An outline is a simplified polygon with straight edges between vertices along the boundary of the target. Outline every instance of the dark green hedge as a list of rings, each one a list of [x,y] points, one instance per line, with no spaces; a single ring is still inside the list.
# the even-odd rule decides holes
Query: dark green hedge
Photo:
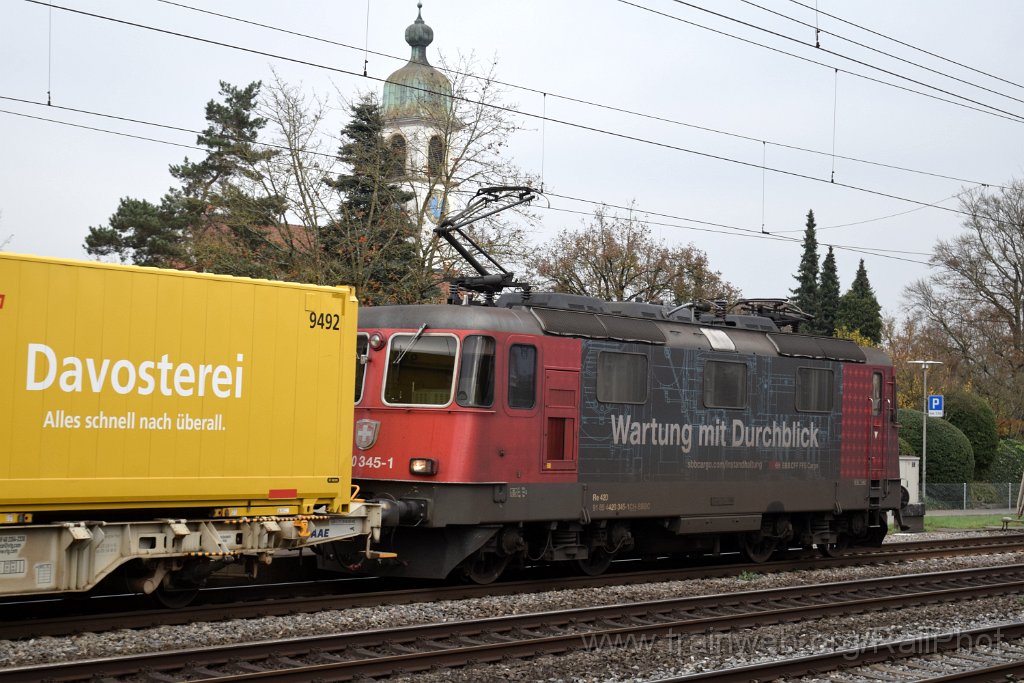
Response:
[[[1006,482],[1015,483],[1020,482],[1024,473],[1024,442],[1007,439],[1000,442],[994,459],[990,466],[987,479],[996,482]]]
[[[970,482],[974,480],[975,461],[971,444],[967,437],[961,431],[944,419],[936,418],[928,418],[927,447],[927,483],[949,483]],[[909,409],[899,409],[898,418],[902,426],[899,436],[911,445],[915,454],[920,454],[922,443],[922,420],[924,416],[921,411]]]
[[[995,458],[999,447],[999,439],[995,414],[985,399],[969,392],[959,391],[946,395],[945,400],[945,419],[960,430],[971,443],[975,460],[975,478],[994,481],[989,475],[990,466]]]

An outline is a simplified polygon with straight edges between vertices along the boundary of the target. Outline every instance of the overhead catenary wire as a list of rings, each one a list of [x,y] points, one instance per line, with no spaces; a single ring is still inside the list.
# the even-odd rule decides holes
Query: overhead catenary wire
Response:
[[[741,2],[771,14],[809,28],[814,28],[817,33],[825,34],[897,61],[902,62],[929,72],[984,91],[992,94],[1024,104],[1024,99],[1003,93],[996,90],[938,70],[891,53],[828,30],[820,29],[808,23],[779,11],[768,8],[750,0],[738,0]],[[837,53],[822,47],[825,52],[832,54]],[[820,44],[815,46],[821,48]]]
[[[964,102],[949,99],[846,69],[838,70],[861,79],[901,90],[977,112],[1016,123],[1024,123],[1024,117],[1015,114],[1001,113],[989,105],[973,106]],[[752,45],[785,55],[799,60],[829,69],[839,68],[833,65],[771,46],[688,20],[626,0],[615,0],[621,3],[665,18],[690,25]],[[29,2],[36,2],[39,0],[25,0]]]
[[[561,119],[520,111],[511,107],[488,103],[457,95],[449,95],[454,99],[516,115],[532,118],[621,139],[755,169],[761,168],[760,164],[693,149]],[[314,62],[183,33],[61,6],[53,5],[56,9],[198,42],[237,50],[253,54],[357,77],[362,77],[360,73]],[[769,171],[782,175],[830,185],[877,196],[933,208],[950,213],[968,216],[968,212],[940,206],[890,193],[846,183],[833,182],[803,173],[772,167],[765,167]],[[405,85],[406,88],[432,94],[443,94],[419,86]],[[385,82],[384,77],[366,76],[370,81]],[[43,5],[42,0],[24,0],[32,4]]]
[[[52,102],[52,19],[52,6],[48,8],[47,30],[47,105]]]
[[[735,232],[655,221],[645,219],[645,224],[722,235],[775,241],[798,245],[802,243],[802,239],[769,233],[761,234],[760,231],[735,228],[751,234],[743,234]],[[894,254],[906,254],[931,256],[921,252],[908,252],[897,250],[886,250],[828,243],[822,242],[822,246],[830,246],[835,249],[877,257],[922,265],[931,266],[930,262],[893,255]],[[603,202],[597,203],[592,200],[548,193],[548,197],[559,197],[576,201],[625,210],[632,208],[619,205],[611,205]],[[590,216],[590,212],[558,207],[540,207],[543,209],[563,213]],[[664,215],[650,213],[640,210],[644,215]],[[688,220],[683,217],[678,220]]]
[[[0,113],[11,115],[18,117],[46,122],[70,127],[98,132],[129,138],[200,151],[209,151],[204,148],[193,145],[168,141],[141,135],[133,134],[80,124],[58,120],[46,117],[36,116],[24,113],[4,109],[0,109]]]
[[[771,239],[777,241],[797,243],[798,239],[771,233],[764,233],[755,229],[746,228],[670,214],[647,211],[633,207],[627,207],[606,202],[550,192],[546,192],[545,196],[587,203],[591,205],[623,210],[637,210],[645,215],[698,224],[712,227],[699,227],[674,223],[652,222],[649,224],[693,231],[740,237]],[[81,129],[203,152],[209,152],[208,148],[150,137],[32,115],[1,109],[0,113]],[[896,256],[892,254],[929,255],[923,252],[881,249],[846,245],[830,245],[837,249],[884,258],[929,265],[925,262]],[[566,209],[552,209],[565,212],[588,216],[592,213]],[[174,126],[163,126],[168,129],[199,133]],[[258,146],[269,146],[268,143],[252,143]],[[455,194],[473,194],[456,192]],[[337,155],[325,155],[333,157]]]
[[[548,97],[603,110],[723,136],[810,154],[904,172],[975,185],[982,185],[1003,189],[1009,188],[990,182],[984,182],[877,161],[850,156],[836,155],[834,149],[829,152],[719,129],[577,97],[561,94],[493,78],[495,84],[543,96],[545,106]],[[247,19],[196,7],[172,0],[155,0],[164,4],[280,33],[391,59],[404,63],[408,58],[359,47],[319,36],[287,29]],[[473,74],[442,66],[441,70],[457,76],[472,77]],[[364,68],[363,76],[368,76]]]
[[[915,207],[905,211],[889,214],[868,219],[827,226],[818,226],[816,229],[817,232],[867,224],[901,216],[923,210],[927,207]],[[959,197],[964,194],[972,191],[972,189],[966,189],[959,192],[955,193],[933,203],[941,204],[951,199]],[[776,234],[804,232],[804,228],[794,230],[778,230],[774,231]]]
[[[934,90],[948,96],[955,97],[978,106],[987,108],[1018,120],[1024,121],[1024,115],[1017,114],[971,98],[867,62],[817,45],[815,49],[853,63],[917,85]],[[798,38],[763,27],[683,0],[672,0],[676,3],[765,33],[812,48],[808,43]],[[624,0],[617,1],[641,9],[650,9],[641,5]],[[678,18],[663,12],[654,13],[674,19]],[[1016,100],[1023,103],[1024,100]]]
[[[820,14],[835,20],[908,48],[957,66],[1004,83],[1023,89],[1024,85],[979,69],[922,48],[880,32],[842,18],[833,14],[819,10],[816,5],[812,7],[798,0],[788,0],[792,3],[808,9],[813,9],[816,14]]]

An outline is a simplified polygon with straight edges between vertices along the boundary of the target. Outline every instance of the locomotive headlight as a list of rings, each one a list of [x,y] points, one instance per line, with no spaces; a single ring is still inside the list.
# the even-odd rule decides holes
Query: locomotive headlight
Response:
[[[368,342],[369,346],[374,350],[380,350],[384,345],[385,341],[383,336],[379,333],[376,332],[369,336]]]
[[[429,458],[414,458],[410,460],[409,469],[411,474],[418,475],[434,475],[437,471],[437,464],[436,460]]]

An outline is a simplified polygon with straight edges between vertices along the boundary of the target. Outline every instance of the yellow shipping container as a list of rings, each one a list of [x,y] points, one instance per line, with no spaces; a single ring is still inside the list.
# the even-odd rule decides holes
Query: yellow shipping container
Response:
[[[202,510],[215,515],[307,513],[324,503],[331,512],[346,512],[350,496],[357,301],[350,287],[336,288],[0,253],[0,418],[0,513],[13,522],[18,515],[48,511],[164,508]]]

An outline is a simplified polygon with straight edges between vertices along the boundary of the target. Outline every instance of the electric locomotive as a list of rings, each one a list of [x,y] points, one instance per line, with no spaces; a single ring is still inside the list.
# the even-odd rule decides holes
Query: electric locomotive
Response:
[[[829,555],[849,544],[879,544],[887,531],[888,510],[899,515],[900,487],[893,364],[882,351],[843,340],[796,333],[807,316],[784,300],[746,300],[729,307],[702,302],[673,308],[638,302],[606,302],[583,296],[534,292],[513,282],[513,276],[487,257],[462,228],[475,219],[536,196],[531,188],[487,188],[462,212],[437,228],[480,274],[455,281],[451,300],[468,291],[478,299],[466,305],[418,305],[365,308],[360,312],[353,463],[353,476],[366,498],[384,506],[383,542],[398,558],[373,560],[349,554],[341,542],[321,557],[325,565],[382,575],[443,578],[457,570],[480,584],[495,580],[509,565],[569,561],[588,574],[601,574],[615,557],[738,551],[759,562],[792,545],[816,546]]]

